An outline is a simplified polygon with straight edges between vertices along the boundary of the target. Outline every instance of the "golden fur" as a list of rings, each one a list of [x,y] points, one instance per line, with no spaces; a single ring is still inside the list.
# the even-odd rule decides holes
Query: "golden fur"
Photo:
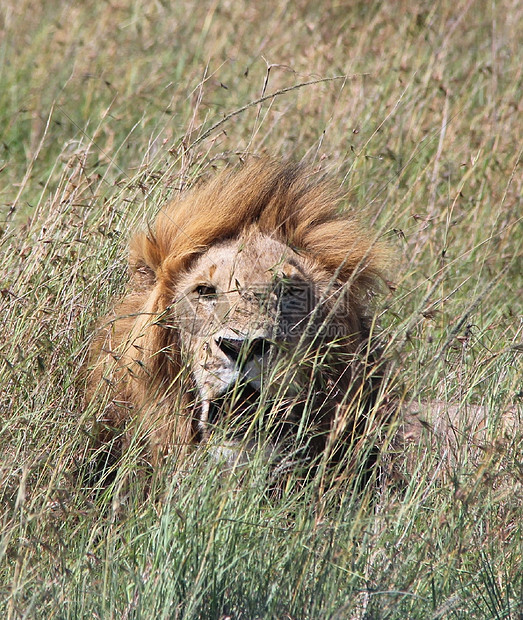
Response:
[[[240,317],[254,313],[253,301],[246,311],[244,291],[261,281],[270,287],[268,272],[281,262],[279,278],[296,278],[311,284],[322,304],[321,321],[335,323],[338,344],[324,373],[330,376],[330,384],[317,378],[317,369],[301,368],[301,382],[320,381],[324,389],[322,403],[316,405],[322,431],[333,432],[333,419],[337,419],[335,432],[340,434],[340,418],[347,426],[356,393],[361,402],[361,377],[350,368],[368,338],[369,294],[380,286],[387,250],[357,222],[355,215],[344,209],[339,196],[330,184],[317,178],[306,166],[264,160],[248,162],[236,170],[219,173],[215,179],[180,196],[162,209],[149,231],[136,234],[130,242],[130,281],[128,293],[103,322],[90,352],[94,369],[89,382],[90,398],[108,388],[106,404],[99,420],[102,426],[122,433],[124,447],[138,437],[143,438],[147,455],[154,464],[173,451],[181,459],[189,447],[208,438],[208,423],[197,401],[206,402],[221,394],[207,374],[198,384],[197,373],[215,363],[232,377],[230,354],[224,355],[218,349],[231,334],[241,332],[240,346],[254,328],[269,342],[263,321],[247,316],[245,325]],[[187,320],[186,314],[180,319],[177,301],[193,280],[218,277],[221,264],[226,266],[231,290],[226,293],[239,304],[222,317],[227,326],[213,324],[213,332],[182,338],[179,323]],[[215,298],[200,283],[194,308],[215,307]],[[325,348],[329,343],[311,338],[307,350]],[[301,340],[293,336],[287,343],[287,349],[298,347]],[[298,386],[288,398],[296,403]],[[254,362],[264,366],[261,352]],[[209,354],[210,342],[216,353]]]

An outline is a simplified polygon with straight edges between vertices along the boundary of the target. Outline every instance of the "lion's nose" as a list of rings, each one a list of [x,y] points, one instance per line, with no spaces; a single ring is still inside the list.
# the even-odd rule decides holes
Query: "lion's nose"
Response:
[[[220,350],[228,356],[232,360],[236,362],[240,361],[244,363],[251,361],[257,357],[265,355],[269,351],[270,344],[267,339],[260,337],[252,339],[234,338],[221,337],[216,339],[216,343]]]

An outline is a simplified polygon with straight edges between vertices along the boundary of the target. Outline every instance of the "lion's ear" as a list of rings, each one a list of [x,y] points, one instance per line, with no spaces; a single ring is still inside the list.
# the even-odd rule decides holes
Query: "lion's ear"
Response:
[[[132,238],[130,245],[129,263],[131,272],[138,285],[148,288],[154,286],[157,280],[159,270],[162,262],[160,253],[157,242],[153,236],[143,233],[139,233]]]

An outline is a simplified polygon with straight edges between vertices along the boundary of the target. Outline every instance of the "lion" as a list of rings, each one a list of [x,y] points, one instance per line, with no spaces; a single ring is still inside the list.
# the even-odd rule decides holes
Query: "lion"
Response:
[[[103,432],[118,433],[122,450],[137,442],[153,468],[171,457],[181,466],[185,458],[200,445],[215,458],[229,463],[246,461],[260,445],[268,458],[285,455],[291,463],[308,462],[318,457],[341,458],[342,448],[361,432],[362,418],[374,406],[379,389],[380,359],[371,343],[373,298],[385,285],[388,247],[360,223],[354,213],[345,209],[338,190],[303,164],[253,159],[235,170],[226,169],[209,182],[187,191],[164,207],[147,231],[135,234],[130,243],[130,281],[127,293],[102,323],[89,353],[94,368],[89,381],[89,399],[105,390],[105,404],[97,422]]]

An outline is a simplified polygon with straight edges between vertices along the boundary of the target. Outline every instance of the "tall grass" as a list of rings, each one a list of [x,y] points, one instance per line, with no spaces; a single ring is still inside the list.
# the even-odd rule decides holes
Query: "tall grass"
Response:
[[[0,610],[7,618],[519,618],[523,612],[522,543],[522,447],[520,426],[507,438],[496,424],[499,413],[511,407],[521,416],[522,279],[521,68],[519,57],[523,11],[518,1],[297,3],[208,2],[33,3],[5,1],[0,24],[0,201],[1,205],[0,470],[1,487]],[[126,241],[130,230],[153,217],[171,195],[247,152],[304,159],[339,180],[348,204],[396,247],[389,275],[397,290],[383,301],[378,319],[390,338],[396,366],[411,397],[485,407],[490,435],[487,450],[471,452],[466,444],[453,466],[443,468],[438,454],[422,443],[412,447],[401,493],[392,485],[347,486],[339,496],[318,498],[315,485],[288,488],[277,499],[268,494],[263,462],[246,467],[243,482],[217,476],[216,465],[201,459],[158,482],[162,496],[154,501],[143,494],[132,453],[126,454],[113,482],[96,496],[73,475],[87,455],[91,411],[83,409],[81,369],[93,327],[126,285]],[[346,77],[299,87],[304,83],[337,76]]]

